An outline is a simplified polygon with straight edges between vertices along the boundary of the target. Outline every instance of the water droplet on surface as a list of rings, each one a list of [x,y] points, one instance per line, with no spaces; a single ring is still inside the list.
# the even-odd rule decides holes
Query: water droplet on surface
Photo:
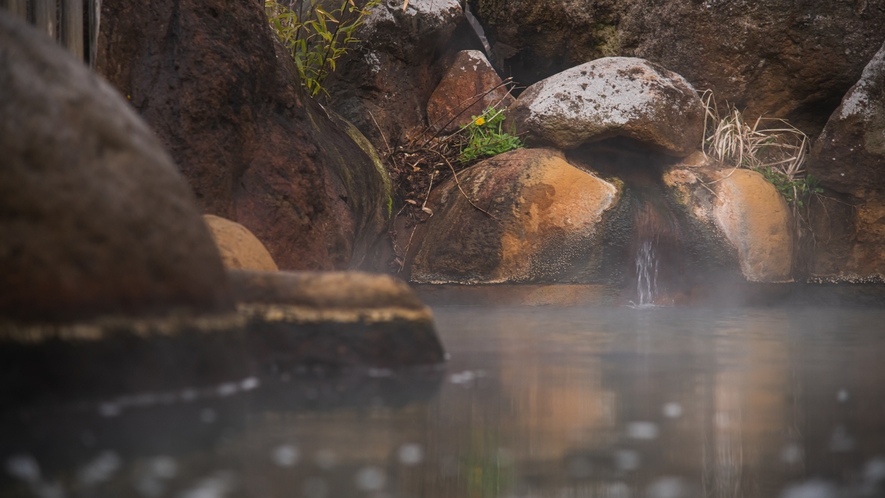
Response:
[[[40,478],[40,472],[38,463],[31,455],[17,455],[10,458],[6,461],[6,470],[11,476],[30,483],[36,483]]]
[[[849,435],[844,427],[840,425],[835,428],[831,436],[829,443],[829,449],[833,452],[845,452],[852,451],[855,447],[855,440]]]
[[[320,469],[327,470],[334,468],[337,463],[337,456],[334,451],[327,449],[322,449],[317,451],[314,457],[314,462]]]
[[[386,474],[382,468],[375,466],[370,466],[362,468],[358,471],[355,477],[355,481],[358,488],[364,491],[377,491],[383,489],[386,483]]]
[[[101,416],[108,417],[115,417],[119,415],[122,411],[120,405],[115,403],[102,403],[99,407],[99,412]]]
[[[663,413],[666,417],[671,418],[677,418],[681,416],[683,412],[682,406],[678,403],[674,402],[668,402],[663,407]]]
[[[658,428],[656,424],[649,422],[632,422],[627,425],[627,436],[634,439],[649,440],[657,438],[658,434]]]
[[[693,496],[688,487],[681,478],[675,477],[665,477],[658,479],[646,488],[645,494],[646,498],[688,498]]]
[[[178,472],[178,466],[176,461],[174,458],[166,456],[158,456],[151,460],[149,464],[149,470],[152,475],[162,479],[170,479],[175,477]]]
[[[272,455],[272,459],[275,464],[282,467],[290,467],[295,465],[299,462],[300,454],[298,448],[292,445],[280,445],[273,450]]]
[[[864,481],[869,484],[874,484],[885,481],[885,458],[880,457],[869,461],[865,466],[864,471]]]
[[[640,457],[639,453],[633,450],[619,450],[615,452],[614,459],[615,465],[619,470],[626,471],[630,471],[637,470],[640,465]]]
[[[113,451],[104,451],[97,457],[79,470],[78,474],[78,478],[81,483],[87,486],[94,485],[108,480],[122,467],[122,462],[119,456]]]
[[[249,391],[255,389],[260,386],[260,381],[255,377],[250,377],[243,380],[240,384],[240,388],[244,391]]]
[[[582,456],[576,456],[571,458],[570,458],[567,464],[567,468],[569,476],[574,479],[586,479],[592,476],[593,466],[589,458]]]
[[[400,446],[398,450],[398,459],[401,464],[410,466],[420,464],[423,460],[423,450],[421,445],[413,443],[407,443]]]
[[[465,371],[458,373],[450,375],[450,382],[454,384],[466,384],[474,380],[475,376],[473,372],[469,371]]]
[[[200,420],[205,423],[209,424],[215,422],[217,415],[214,409],[208,408],[204,408],[200,413]]]
[[[783,462],[791,465],[801,463],[804,458],[804,450],[802,446],[794,442],[785,444],[780,453],[780,458]]]
[[[218,386],[216,390],[218,395],[222,397],[226,397],[235,394],[238,390],[237,384],[233,383],[226,383]]]
[[[209,477],[204,479],[191,488],[181,493],[180,498],[221,498],[231,492],[233,487],[233,474],[228,471],[219,471]]]
[[[838,402],[843,403],[849,400],[849,394],[847,390],[843,389],[842,389],[838,391],[836,398]]]
[[[328,493],[328,486],[323,478],[313,477],[308,479],[307,479],[302,487],[302,491],[305,498],[325,498]]]
[[[780,496],[780,498],[836,498],[837,494],[834,486],[826,482],[817,480],[813,480],[800,484],[793,485],[787,488]]]

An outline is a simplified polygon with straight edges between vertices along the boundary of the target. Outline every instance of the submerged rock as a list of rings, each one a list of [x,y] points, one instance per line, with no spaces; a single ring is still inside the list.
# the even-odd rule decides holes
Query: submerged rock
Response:
[[[243,270],[276,271],[278,268],[265,247],[250,231],[240,224],[226,219],[211,215],[205,215],[204,219],[209,227],[216,245],[221,255],[225,268],[232,270]]]
[[[427,118],[432,129],[448,134],[471,122],[473,116],[479,116],[490,106],[499,109],[507,109],[514,101],[508,90],[483,53],[475,49],[458,52],[448,71],[434,91],[427,104]]]
[[[164,0],[153,2],[128,0],[103,3],[95,68],[130,99],[131,103],[159,136],[190,183],[204,212],[241,223],[263,242],[281,269],[344,269],[359,265],[372,245],[385,233],[390,181],[372,159],[373,149],[303,93],[293,62],[274,38],[260,2],[219,2],[212,0]]]
[[[188,186],[153,133],[111,86],[44,35],[0,10],[0,231],[0,317],[28,320],[64,320],[93,317],[104,313],[151,314],[182,308],[200,311],[222,311],[233,306],[221,260]]]
[[[600,59],[571,68],[532,85],[521,94],[509,111],[518,131],[527,133],[526,140],[563,149],[572,149],[583,144],[617,136],[634,139],[658,151],[677,156],[688,156],[701,145],[704,122],[703,106],[693,87],[680,76],[656,64],[637,58],[612,57]]]
[[[415,236],[422,242],[414,251],[410,267],[412,283],[458,283],[553,282],[578,268],[588,269],[600,264],[602,231],[600,225],[603,213],[617,202],[618,190],[615,186],[568,163],[560,153],[546,149],[519,149],[486,160],[460,173],[457,182],[451,178],[433,191],[426,205],[435,213],[422,228],[423,234]]]
[[[742,274],[749,282],[786,282],[792,280],[793,250],[792,215],[782,194],[758,172],[742,169],[725,169],[713,164],[700,163],[688,168],[677,166],[665,175],[665,181],[680,192],[679,199],[697,219],[707,223],[712,236],[725,238],[735,249]]]

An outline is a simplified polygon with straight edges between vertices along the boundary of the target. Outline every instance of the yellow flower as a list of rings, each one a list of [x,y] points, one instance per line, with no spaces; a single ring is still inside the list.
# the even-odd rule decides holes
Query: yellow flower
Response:
[[[485,123],[485,119],[483,117],[479,117],[473,122],[478,126],[480,126],[484,124]]]

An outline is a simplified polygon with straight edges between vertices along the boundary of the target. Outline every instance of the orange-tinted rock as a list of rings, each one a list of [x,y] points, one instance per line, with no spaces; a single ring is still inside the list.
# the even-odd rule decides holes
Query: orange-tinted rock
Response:
[[[261,242],[247,229],[241,224],[212,215],[205,215],[204,219],[209,227],[216,245],[221,255],[225,268],[232,270],[276,271],[278,269],[270,254]]]
[[[678,166],[665,174],[665,182],[676,189],[678,198],[695,218],[711,223],[710,230],[719,230],[731,245],[735,247],[743,276],[750,282],[780,282],[792,280],[793,250],[792,215],[784,198],[761,174],[750,170],[721,168],[713,162],[700,167],[692,162],[688,167]]]
[[[451,178],[432,192],[426,206],[435,212],[423,229],[425,234],[411,261],[411,281],[418,283],[466,283],[553,282],[576,269],[592,271],[601,263],[602,253],[601,243],[603,213],[617,202],[618,190],[612,185],[566,162],[560,153],[546,149],[520,149],[488,159],[460,173],[459,179],[463,193]]]
[[[491,66],[483,53],[475,50],[465,50],[457,54],[450,68],[432,94],[427,105],[427,113],[428,121],[433,129],[448,134],[471,122],[473,116],[480,116],[486,108],[491,106],[500,109],[507,108],[515,100],[509,95],[508,88],[502,84],[502,80]]]
[[[518,132],[526,132],[526,142],[549,145],[562,149],[572,149],[584,144],[614,137],[625,137],[636,140],[655,150],[677,156],[687,156],[696,150],[702,139],[704,120],[703,106],[695,90],[684,78],[656,64],[638,58],[611,57],[599,59],[571,68],[532,85],[522,93],[509,110],[508,117],[512,119]]]
[[[191,192],[157,137],[113,88],[50,39],[0,10],[0,191],[0,316],[16,319],[65,321],[109,314],[153,314],[181,308],[203,311],[230,310],[232,302],[221,260]]]

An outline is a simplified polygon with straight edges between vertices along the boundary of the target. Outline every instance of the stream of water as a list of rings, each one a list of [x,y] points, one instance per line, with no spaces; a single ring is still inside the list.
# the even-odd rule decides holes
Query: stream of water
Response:
[[[885,311],[869,309],[787,309],[446,307],[435,309],[440,335],[451,357],[441,369],[400,372],[372,370],[335,376],[318,371],[281,372],[202,390],[130,395],[98,402],[78,402],[53,409],[0,410],[0,497],[242,497],[265,498],[410,497],[840,498],[885,496]]]

